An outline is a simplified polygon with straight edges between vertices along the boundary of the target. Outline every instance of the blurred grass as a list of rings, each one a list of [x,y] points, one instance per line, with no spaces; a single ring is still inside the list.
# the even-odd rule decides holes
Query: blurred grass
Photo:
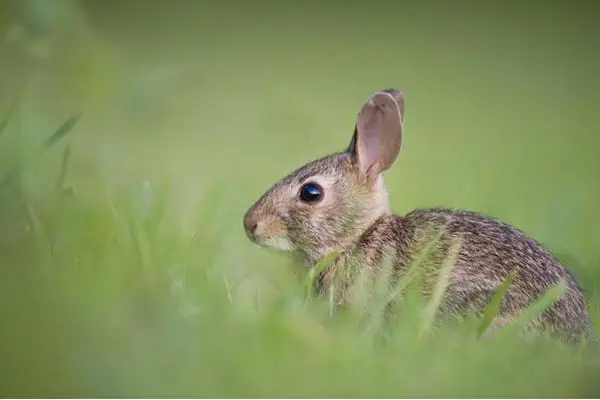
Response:
[[[380,342],[377,330],[363,329],[352,315],[329,316],[326,303],[304,303],[304,288],[287,258],[252,246],[244,236],[240,218],[255,199],[277,179],[309,159],[346,147],[359,104],[373,91],[393,85],[404,90],[408,100],[404,152],[387,178],[394,210],[401,213],[417,207],[441,205],[475,209],[516,224],[573,264],[572,270],[598,304],[600,163],[597,109],[600,104],[599,12],[592,2],[392,2],[266,2],[205,4],[182,0],[172,2],[61,1],[0,2],[2,8],[21,4],[2,18],[0,50],[0,116],[7,115],[16,98],[19,104],[0,135],[0,175],[19,164],[18,179],[0,189],[0,389],[2,396],[371,396],[598,397],[598,354],[544,341],[523,343],[512,336],[490,341],[475,341],[478,320],[420,337],[421,306],[406,307],[393,334]],[[83,115],[70,133],[48,151],[37,153],[38,145],[78,111]]]

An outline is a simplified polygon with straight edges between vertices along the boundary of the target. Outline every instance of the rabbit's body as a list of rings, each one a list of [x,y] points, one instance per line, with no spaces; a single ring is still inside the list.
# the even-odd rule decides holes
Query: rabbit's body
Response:
[[[339,252],[340,256],[317,279],[317,290],[321,293],[334,284],[338,285],[338,302],[343,304],[356,272],[375,277],[387,261],[393,265],[392,283],[402,276],[430,243],[435,239],[425,262],[418,264],[424,278],[423,294],[429,294],[450,251],[455,243],[459,245],[455,260],[439,311],[440,318],[452,318],[470,313],[480,314],[512,271],[517,271],[516,278],[509,287],[497,320],[498,326],[506,323],[562,279],[567,284],[563,296],[530,325],[536,330],[548,329],[566,340],[575,340],[582,335],[592,338],[585,299],[581,289],[564,267],[537,242],[515,227],[473,212],[440,208],[416,210],[400,217],[391,213],[382,174],[394,163],[401,146],[405,100],[399,91],[391,89],[374,94],[360,111],[352,141],[348,149],[306,164],[276,183],[249,209],[244,218],[245,229],[250,239],[256,243],[292,253],[310,266],[332,252]]]
[[[503,324],[510,322],[519,313],[562,279],[566,284],[565,293],[557,302],[530,325],[537,330],[547,329],[568,341],[576,341],[581,334],[594,341],[589,324],[585,298],[578,284],[561,264],[537,242],[515,227],[477,213],[467,211],[436,208],[415,210],[404,216],[389,214],[382,215],[361,237],[348,253],[344,252],[323,273],[317,282],[317,292],[323,293],[336,282],[341,283],[338,304],[343,304],[354,276],[347,266],[360,265],[361,272],[376,277],[391,251],[391,263],[393,267],[391,285],[406,274],[415,264],[423,274],[423,294],[428,297],[439,278],[439,272],[446,260],[451,259],[452,243],[460,243],[438,313],[441,319],[450,320],[463,317],[470,313],[480,317],[495,293],[513,270],[518,273],[507,291],[496,323]],[[424,251],[431,255],[423,259]]]

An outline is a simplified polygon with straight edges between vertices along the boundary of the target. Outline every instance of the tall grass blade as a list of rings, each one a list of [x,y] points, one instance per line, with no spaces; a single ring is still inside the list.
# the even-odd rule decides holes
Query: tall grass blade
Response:
[[[525,329],[527,325],[533,321],[542,313],[554,304],[563,294],[566,289],[566,282],[561,279],[558,283],[549,289],[539,298],[525,309],[516,317],[514,321],[501,331],[506,335],[513,335]]]
[[[380,270],[376,277],[373,292],[373,305],[369,309],[369,319],[365,329],[365,333],[373,335],[382,330],[388,317],[388,308],[391,304],[390,297],[390,293],[394,291],[390,283],[392,282],[393,276],[396,272],[394,266],[395,251],[384,251],[384,256],[382,261]]]
[[[314,288],[315,280],[321,272],[322,272],[341,254],[337,252],[332,252],[327,255],[322,259],[313,267],[309,271],[305,279],[305,286],[308,300],[314,296]]]
[[[484,311],[483,317],[477,329],[477,338],[479,339],[487,330],[496,316],[499,314],[502,302],[508,289],[515,279],[517,275],[517,271],[513,270],[508,276],[503,283],[494,294],[488,305]]]
[[[440,273],[435,285],[431,298],[422,314],[422,320],[419,335],[423,336],[429,332],[435,321],[435,317],[441,303],[450,279],[451,273],[457,259],[462,243],[462,239],[455,239],[450,248],[449,253],[440,269]]]
[[[149,247],[144,238],[136,222],[132,220],[129,224],[129,231],[132,242],[134,252],[136,256],[137,260],[140,264],[142,268],[149,278],[153,278],[151,269],[150,260]]]
[[[69,133],[72,131],[76,124],[80,119],[82,117],[82,113],[79,113],[67,119],[50,137],[48,137],[42,144],[42,148],[47,149],[57,144],[61,140]]]
[[[561,279],[557,284],[548,290],[537,300],[523,311],[515,321],[515,325],[520,326],[525,326],[529,322],[537,317],[537,316],[550,307],[563,295],[566,289],[566,282]]]
[[[598,320],[597,309],[594,305],[593,301],[591,299],[587,299],[586,303],[589,315],[590,323],[590,330],[587,336],[588,341],[593,344],[598,345],[598,340],[596,336],[596,333],[600,327],[600,318]]]
[[[18,107],[18,100],[15,100],[12,104],[4,118],[0,124],[0,136],[4,133],[9,122],[13,116],[15,114]]]
[[[439,242],[439,241],[445,232],[449,222],[440,227],[434,238],[428,242],[426,246],[421,249],[418,256],[410,265],[406,273],[397,282],[393,291],[388,296],[387,300],[382,304],[387,304],[395,300],[404,293],[405,289],[419,276],[422,271],[424,262],[434,249],[434,245]]]
[[[81,117],[81,112],[65,121],[52,135],[42,142],[41,147],[43,150],[48,149],[55,145],[69,133],[74,127]],[[28,162],[32,162],[34,158],[30,155],[24,160],[16,165],[12,166],[0,179],[0,188],[7,186],[13,182],[16,176],[18,176],[22,169]],[[67,153],[63,153],[63,167],[67,168],[65,163],[70,156],[70,149]],[[64,172],[66,175],[66,170]],[[13,109],[12,113],[14,113]]]
[[[56,190],[62,191],[66,177],[71,153],[70,146],[66,146],[63,152],[60,168],[59,174],[55,183]]]

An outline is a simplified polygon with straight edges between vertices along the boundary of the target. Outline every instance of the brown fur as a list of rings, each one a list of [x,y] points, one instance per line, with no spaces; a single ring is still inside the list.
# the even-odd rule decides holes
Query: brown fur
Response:
[[[593,341],[585,299],[581,289],[564,267],[536,241],[518,229],[495,219],[473,212],[440,208],[415,210],[404,216],[395,215],[390,212],[382,174],[393,162],[400,149],[403,130],[404,99],[400,92],[390,89],[376,94],[363,106],[351,144],[346,151],[330,155],[303,166],[275,184],[249,209],[244,218],[244,224],[251,241],[291,252],[307,265],[312,265],[332,251],[342,253],[317,280],[318,293],[322,293],[337,281],[343,285],[338,302],[344,305],[346,289],[350,287],[354,276],[353,265],[361,272],[374,277],[380,269],[387,251],[391,250],[395,281],[403,275],[420,254],[426,244],[444,229],[423,269],[425,279],[423,289],[425,295],[429,294],[454,241],[460,239],[460,245],[439,312],[441,318],[451,318],[473,312],[480,316],[494,293],[514,269],[518,273],[506,295],[497,322],[504,324],[562,279],[566,284],[566,292],[532,324],[537,331],[549,330],[567,341],[576,341],[583,335]],[[299,200],[299,190],[305,182],[315,182],[323,186],[325,196],[317,204],[307,204]]]

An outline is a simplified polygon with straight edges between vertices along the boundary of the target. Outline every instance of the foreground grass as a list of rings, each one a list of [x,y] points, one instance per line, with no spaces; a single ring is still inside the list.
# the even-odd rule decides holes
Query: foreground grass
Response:
[[[169,193],[148,182],[93,200],[64,185],[69,153],[63,151],[54,164],[28,163],[5,179],[1,191],[3,198],[2,220],[10,227],[12,238],[4,239],[1,257],[0,306],[2,358],[1,391],[4,396],[344,396],[356,397],[441,396],[519,396],[562,397],[595,396],[599,354],[594,348],[572,348],[544,339],[529,343],[511,335],[488,341],[477,341],[478,321],[431,331],[430,318],[436,310],[416,299],[404,307],[393,330],[383,330],[379,317],[359,312],[331,315],[327,301],[305,301],[306,281],[294,279],[284,262],[254,269],[252,276],[239,277],[239,244],[229,238],[238,224],[218,213],[226,193],[218,187],[208,190],[197,206],[194,232],[188,236],[177,230]],[[58,136],[65,137],[73,124],[67,120],[52,136],[59,151]],[[55,174],[54,185],[36,185],[35,176],[45,180]],[[28,190],[26,175],[34,175]],[[245,291],[239,288],[247,281],[252,283]]]

